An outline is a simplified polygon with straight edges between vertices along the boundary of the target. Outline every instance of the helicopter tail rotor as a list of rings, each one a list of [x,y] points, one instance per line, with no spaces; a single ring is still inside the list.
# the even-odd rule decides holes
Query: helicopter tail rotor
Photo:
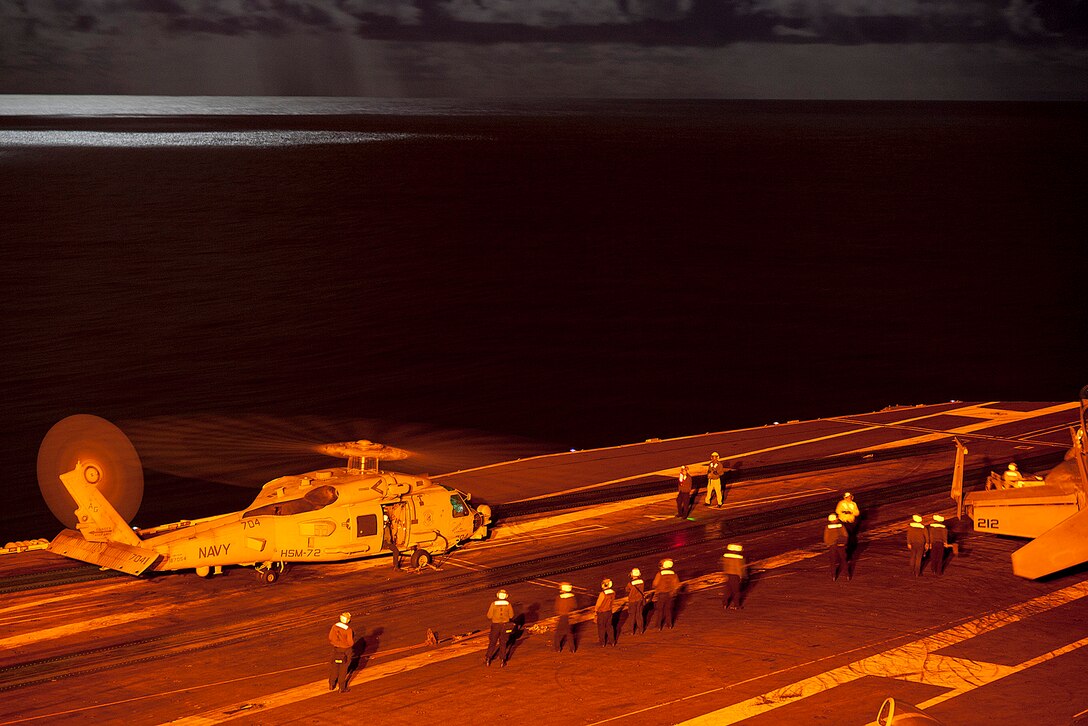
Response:
[[[125,523],[131,522],[140,507],[144,489],[143,471],[138,454],[126,435],[115,425],[97,416],[78,414],[63,419],[51,428],[40,445],[37,462],[37,478],[44,500],[54,515],[68,528],[75,529],[81,524],[76,512],[79,505],[60,478],[79,468],[82,479],[107,501]]]

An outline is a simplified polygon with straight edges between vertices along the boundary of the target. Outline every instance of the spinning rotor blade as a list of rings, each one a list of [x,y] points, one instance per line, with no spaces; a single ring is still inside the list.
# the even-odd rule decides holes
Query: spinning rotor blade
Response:
[[[75,528],[77,524],[75,513],[77,506],[58,476],[75,468],[77,462],[94,465],[101,475],[95,485],[127,523],[132,521],[142,501],[144,483],[142,466],[137,452],[125,434],[113,424],[97,416],[80,414],[66,417],[51,428],[40,445],[37,462],[37,474],[39,486],[46,503],[54,515],[68,528]]]
[[[342,458],[358,457],[363,458],[374,458],[387,461],[406,459],[410,454],[405,450],[376,443],[366,440],[359,441],[343,442],[321,445],[317,447],[317,451],[326,455]]]

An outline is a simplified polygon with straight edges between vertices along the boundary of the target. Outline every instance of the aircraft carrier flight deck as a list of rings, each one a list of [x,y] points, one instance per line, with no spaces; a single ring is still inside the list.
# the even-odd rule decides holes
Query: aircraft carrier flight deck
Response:
[[[1081,565],[1035,580],[1015,576],[1009,560],[1025,540],[976,532],[950,495],[958,439],[970,449],[962,466],[964,489],[977,490],[1014,460],[1026,474],[1048,471],[1064,459],[1080,414],[1078,403],[952,402],[536,457],[432,477],[493,507],[495,522],[486,540],[465,542],[425,567],[392,570],[389,556],[291,566],[271,585],[258,581],[251,568],[233,567],[206,578],[185,570],[138,577],[109,571],[38,549],[0,556],[0,724],[112,723],[141,724],[317,724],[376,719],[385,724],[455,723],[550,724],[871,724],[887,698],[937,724],[1088,724],[1088,566]],[[651,611],[645,633],[635,634],[621,595],[633,566],[651,579],[667,556],[683,583],[673,628],[658,629]],[[909,572],[905,535],[913,514],[946,516],[956,546],[943,574]],[[850,491],[863,513],[849,575],[832,580],[821,530],[845,491]],[[488,607],[500,587],[509,592],[517,626],[507,665],[484,665]],[[348,693],[328,690],[329,628],[347,610],[358,639]],[[750,573],[740,610],[723,609],[721,557],[730,543],[742,543]],[[561,581],[574,585],[577,652],[552,652],[553,606]],[[615,646],[599,647],[591,609],[606,576],[618,589]],[[722,508],[704,505],[705,466],[712,450],[728,465]],[[692,467],[699,488],[689,517],[676,517],[676,474],[681,463]]]

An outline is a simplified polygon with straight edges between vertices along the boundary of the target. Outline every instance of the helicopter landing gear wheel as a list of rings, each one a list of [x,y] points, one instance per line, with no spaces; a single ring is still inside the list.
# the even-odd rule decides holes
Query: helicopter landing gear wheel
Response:
[[[410,561],[411,567],[418,569],[430,565],[433,561],[433,557],[430,552],[420,548],[416,548],[412,553]]]
[[[286,563],[282,562],[264,562],[255,566],[256,573],[259,580],[264,583],[270,585],[275,583],[282,575],[286,569]]]

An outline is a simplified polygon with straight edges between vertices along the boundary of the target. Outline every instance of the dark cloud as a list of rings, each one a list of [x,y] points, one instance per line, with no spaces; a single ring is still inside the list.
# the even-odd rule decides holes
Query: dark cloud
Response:
[[[1088,3],[1083,0],[578,0],[54,0],[37,2],[0,3],[0,93],[138,93],[182,95],[599,95],[742,97],[880,97],[1084,98],[1088,50]]]
[[[186,9],[179,4],[176,0],[130,0],[129,6],[133,11],[140,12],[161,14],[178,16],[187,14]]]

